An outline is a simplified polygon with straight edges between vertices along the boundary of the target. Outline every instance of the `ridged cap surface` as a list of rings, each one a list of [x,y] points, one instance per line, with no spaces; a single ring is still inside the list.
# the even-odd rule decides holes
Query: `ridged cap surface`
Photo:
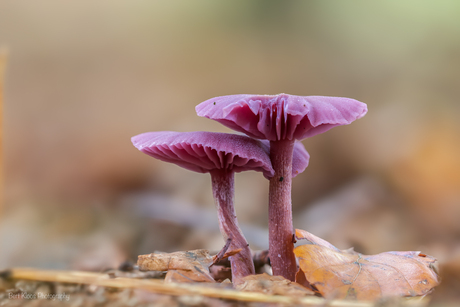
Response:
[[[366,104],[350,98],[319,96],[298,96],[285,94],[273,95],[244,95],[221,96],[204,101],[196,107],[196,112],[200,116],[215,120],[234,130],[245,133],[249,136],[260,139],[266,139],[271,141],[289,139],[295,139],[299,140],[319,134],[339,125],[346,125],[363,116],[368,112]]]

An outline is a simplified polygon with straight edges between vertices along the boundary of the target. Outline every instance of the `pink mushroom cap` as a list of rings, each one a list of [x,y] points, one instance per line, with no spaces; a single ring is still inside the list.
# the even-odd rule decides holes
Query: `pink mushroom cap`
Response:
[[[260,171],[268,179],[272,177],[274,173],[267,150],[261,141],[250,138],[246,136],[233,134],[209,132],[183,132],[162,131],[158,132],[148,132],[132,137],[132,142],[135,147],[146,154],[163,161],[173,163],[189,170],[201,173],[206,173],[216,169],[225,169],[237,172],[249,170]]]
[[[265,139],[272,141],[288,139],[289,140],[295,139],[299,140],[319,134],[339,125],[346,125],[363,116],[368,112],[366,104],[350,98],[319,96],[298,96],[285,94],[273,95],[245,95],[232,95],[216,97],[205,101],[196,106],[196,112],[200,116],[215,120],[232,129],[246,134],[254,138]]]

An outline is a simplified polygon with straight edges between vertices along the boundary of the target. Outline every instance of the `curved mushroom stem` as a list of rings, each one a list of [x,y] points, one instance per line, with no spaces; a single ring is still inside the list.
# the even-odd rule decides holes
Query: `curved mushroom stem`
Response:
[[[234,172],[223,169],[219,170],[214,170],[210,172],[212,181],[212,190],[218,213],[219,225],[221,233],[225,240],[231,239],[230,245],[228,251],[236,250],[241,248],[242,250],[234,256],[230,256],[229,259],[231,264],[232,278],[233,284],[236,285],[240,283],[242,277],[255,274],[254,264],[252,259],[252,255],[248,244],[239,227],[233,204],[234,188]]]
[[[297,269],[295,256],[293,251],[294,247],[294,230],[292,220],[291,188],[292,176],[292,160],[295,140],[270,141],[270,156],[275,175],[270,179],[269,192],[269,252],[270,260],[273,271],[273,275],[280,275],[294,282]]]

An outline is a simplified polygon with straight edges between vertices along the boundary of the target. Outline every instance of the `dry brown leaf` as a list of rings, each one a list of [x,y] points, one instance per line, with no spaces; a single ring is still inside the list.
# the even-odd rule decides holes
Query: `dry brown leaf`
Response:
[[[168,271],[165,280],[171,282],[214,282],[209,270],[209,266],[212,264],[213,260],[210,256],[208,250],[195,250],[191,251],[182,251],[170,253],[154,253],[146,255],[139,255],[137,263],[140,271]]]
[[[435,258],[416,252],[387,252],[375,255],[362,255],[351,250],[341,251],[328,242],[302,230],[296,230],[296,239],[305,239],[312,243],[297,247],[294,251],[299,260],[300,270],[304,273],[306,280],[326,298],[344,299],[374,300],[382,297],[395,296],[422,296],[430,292],[435,286],[439,284],[438,277],[433,268]]]
[[[313,295],[314,292],[297,283],[288,280],[280,276],[272,276],[265,273],[264,274],[252,275],[247,276],[243,278],[243,282],[235,288],[242,291],[247,291],[260,292],[268,294],[279,295],[296,296],[296,297],[308,295]]]
[[[215,281],[208,273],[197,270],[188,271],[186,270],[169,270],[166,275],[164,280],[166,283],[171,282],[179,283],[190,282],[215,282]]]
[[[181,251],[170,253],[155,253],[144,255],[139,255],[137,263],[141,271],[157,271],[180,270],[193,270],[196,266],[200,268],[208,268],[212,261],[208,251],[200,249],[199,250],[185,251]]]

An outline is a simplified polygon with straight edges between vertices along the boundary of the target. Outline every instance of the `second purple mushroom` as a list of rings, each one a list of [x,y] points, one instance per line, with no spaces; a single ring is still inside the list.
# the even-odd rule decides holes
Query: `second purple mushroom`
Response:
[[[234,173],[249,170],[261,171],[268,178],[273,176],[273,170],[267,153],[260,141],[244,136],[230,134],[206,132],[187,132],[183,133],[177,132],[165,131],[161,132],[152,132],[141,134],[132,138],[133,145],[141,151],[160,160],[176,164],[187,169],[201,173],[210,173],[212,181],[212,190],[218,213],[219,227],[225,240],[229,239],[228,251],[242,249],[239,253],[230,257],[233,284],[239,284],[242,277],[255,273],[251,252],[248,244],[239,227],[233,203],[234,193]]]
[[[239,227],[233,203],[234,191],[234,173],[249,170],[261,171],[267,179],[271,178],[274,174],[268,154],[269,147],[267,142],[263,142],[244,136],[231,134],[207,132],[179,132],[163,131],[144,133],[131,138],[134,146],[143,152],[160,160],[176,164],[187,169],[201,173],[210,173],[212,181],[212,189],[218,213],[219,227],[224,239],[230,242],[228,247],[229,251],[241,249],[239,253],[230,257],[233,284],[239,284],[244,276],[255,274],[251,252],[248,244]],[[293,176],[304,171],[309,161],[309,156],[302,144],[297,142],[294,153],[294,169]]]

